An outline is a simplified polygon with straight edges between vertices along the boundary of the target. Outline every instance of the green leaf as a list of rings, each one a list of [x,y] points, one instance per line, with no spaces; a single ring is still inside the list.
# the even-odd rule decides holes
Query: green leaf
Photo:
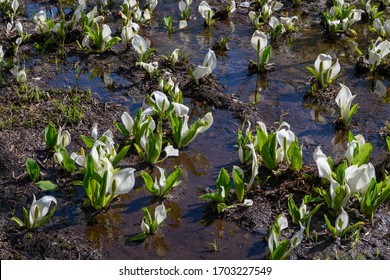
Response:
[[[82,135],[81,136],[81,137],[86,146],[90,149],[92,148],[95,142],[94,140],[86,136]]]
[[[286,258],[287,256],[288,247],[290,243],[290,240],[284,240],[280,242],[278,247],[276,248],[275,249],[270,256],[270,259],[273,260],[282,260]]]
[[[53,125],[50,124],[45,127],[45,142],[48,149],[53,149],[56,144],[57,140],[58,133]]]
[[[147,207],[143,207],[144,216],[146,220],[146,223],[150,228],[153,222],[152,216],[151,215]]]
[[[217,210],[219,214],[223,212],[224,210],[228,208],[228,206],[224,203],[218,203],[217,208]]]
[[[159,128],[156,136],[154,135],[153,130],[152,132],[150,128],[149,136],[149,140],[148,138],[149,144],[149,152],[148,150],[146,161],[152,164],[156,163],[158,160],[160,156],[162,148],[162,133],[161,128]]]
[[[277,168],[278,164],[276,161],[276,146],[277,141],[276,137],[276,133],[271,133],[273,134],[269,135],[268,139],[264,144],[261,150],[261,156],[263,160],[265,166],[270,170],[274,170]]]
[[[358,222],[354,224],[349,226],[343,230],[340,234],[340,236],[343,236],[350,231],[355,228],[365,224],[365,223],[361,221],[359,222]]]
[[[390,152],[390,136],[387,136],[386,140],[388,149]]]
[[[60,146],[59,148],[58,146],[58,151],[59,151],[63,158],[62,165],[65,170],[70,173],[74,172],[76,170],[76,166],[74,161],[69,155],[67,151],[64,147]]]
[[[146,160],[145,154],[142,149],[138,144],[134,143],[134,147],[136,148],[138,154],[142,159]]]
[[[128,239],[133,242],[134,242],[146,240],[145,239],[149,236],[143,232],[142,232],[137,235]]]
[[[291,167],[294,171],[298,172],[301,170],[302,166],[302,157],[301,148],[299,148],[297,140],[291,143],[287,153],[288,153],[288,156],[291,162]]]
[[[344,161],[341,165],[340,163],[337,168],[335,174],[336,172],[336,181],[340,183],[339,184],[344,182],[345,176],[345,171],[347,167],[347,165]]]
[[[327,215],[324,214],[325,221],[328,228],[332,234],[332,235],[337,236],[336,232],[336,228],[332,226],[327,216]]]
[[[316,79],[318,81],[319,72],[318,74],[317,71],[314,69],[310,67],[306,67],[306,68]]]
[[[208,193],[204,194],[200,196],[199,195],[199,199],[204,200],[214,200],[214,198],[216,195],[216,193]]]
[[[347,194],[347,191],[345,185],[339,185],[339,186],[335,188],[334,193],[335,191],[335,196],[333,200],[333,210],[337,211],[341,209],[342,205],[344,199]]]
[[[307,214],[304,218],[305,219],[302,219],[304,223],[308,222],[308,224],[311,219],[311,217],[315,215],[322,205],[322,203],[317,205],[316,206],[316,207]]]
[[[325,190],[321,188],[315,188],[314,191],[318,193],[325,201],[327,206],[330,208],[332,207],[332,204],[331,199],[329,195],[326,190]]]
[[[389,178],[386,178],[385,181],[382,181],[381,187],[378,193],[379,193],[379,197],[376,198],[375,203],[376,210],[382,202],[383,202],[389,197],[390,193],[390,185]]]
[[[46,181],[46,180],[44,181],[40,181],[36,183],[39,188],[44,191],[53,191],[58,189],[58,186],[50,181]]]
[[[21,227],[22,227],[26,226],[24,222],[22,222],[19,218],[15,217],[13,217],[9,219],[15,222]]]
[[[23,215],[24,225],[29,229],[31,229],[31,227],[29,219],[29,213],[25,207],[22,207]]]
[[[110,49],[111,47],[123,39],[119,38],[121,37],[114,36],[116,37],[112,37],[112,39],[108,41],[104,50],[103,51]]]
[[[218,176],[217,180],[216,185],[217,188],[222,186],[227,187],[231,185],[230,177],[226,169],[222,168],[221,169]]]
[[[288,207],[290,215],[291,215],[292,221],[294,224],[298,224],[300,220],[300,214],[299,209],[296,205],[293,199],[292,195],[290,195],[288,199]]]
[[[170,112],[172,113],[168,116],[170,117],[170,122],[172,130],[173,139],[172,139],[175,145],[177,146],[180,144],[181,134],[181,130],[183,123],[183,119],[178,117],[174,112]]]
[[[35,228],[39,227],[46,223],[53,215],[56,210],[57,206],[58,205],[54,205],[48,214],[41,219],[43,220],[40,220],[40,221],[36,223]]]
[[[349,130],[348,133],[348,142],[352,142],[352,141],[356,140],[356,139],[353,133],[351,133],[353,132]]]
[[[245,194],[244,174],[243,170],[240,167],[236,166],[233,166],[232,177],[233,177],[233,181],[235,185],[236,189],[236,193],[237,199],[240,203],[243,201]]]
[[[353,106],[352,107],[349,112],[348,118],[347,123],[350,123],[351,118],[356,114],[358,108],[358,104],[356,104]]]
[[[359,147],[359,151],[357,155],[353,157],[352,162],[351,160],[352,165],[354,165],[358,164],[358,166],[362,166],[360,165],[367,163],[369,158],[372,151],[372,147],[371,143],[366,143]]]
[[[128,137],[130,137],[130,133],[125,127],[122,123],[116,122],[115,121],[115,125],[119,132],[125,136]]]
[[[152,195],[157,196],[158,196],[157,190],[154,187],[153,189],[154,183],[153,178],[147,172],[143,170],[141,171],[141,175],[144,180],[146,188],[147,188]]]
[[[387,177],[385,180],[378,183],[376,182],[375,178],[373,178],[370,183],[370,184],[366,193],[363,197],[361,203],[361,207],[360,211],[368,216],[370,216],[373,214],[383,201],[387,199],[387,198],[390,194],[390,185],[387,180],[389,179]]]
[[[26,161],[26,165],[28,174],[30,178],[33,182],[37,182],[39,181],[41,177],[40,173],[40,169],[36,161],[31,158],[28,158]]]
[[[163,191],[163,195],[164,195],[171,190],[169,189],[171,189],[179,184],[182,181],[178,180],[181,175],[182,175],[183,171],[181,168],[177,168],[167,177],[166,182],[166,186]]]
[[[118,152],[113,161],[112,164],[114,167],[125,157],[130,148],[130,145],[127,145],[125,146]]]
[[[257,148],[256,146],[258,152],[260,153],[264,144],[268,139],[268,137],[265,130],[264,132],[263,130],[259,125],[256,129],[256,133],[258,142]]]
[[[180,145],[178,145],[178,148],[182,148],[186,146],[191,142],[194,140],[198,133],[198,129],[204,126],[207,126],[208,124],[207,122],[202,119],[198,119],[192,124],[191,124],[186,136],[180,141]]]

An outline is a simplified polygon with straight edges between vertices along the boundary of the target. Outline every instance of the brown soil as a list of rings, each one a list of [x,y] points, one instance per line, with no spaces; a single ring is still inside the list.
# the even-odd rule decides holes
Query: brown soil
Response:
[[[79,134],[88,135],[93,124],[98,123],[100,133],[110,127],[114,132],[112,121],[119,121],[121,113],[128,109],[121,105],[103,102],[93,93],[52,88],[48,86],[49,79],[55,75],[55,65],[44,61],[56,61],[56,56],[53,50],[46,50],[46,60],[36,59],[29,69],[29,77],[41,77],[41,80],[29,81],[29,91],[16,93],[18,85],[9,83],[0,85],[0,118],[2,126],[0,133],[0,223],[0,259],[102,259],[101,252],[91,247],[87,240],[68,229],[72,223],[64,210],[42,227],[33,231],[31,235],[9,219],[14,215],[21,217],[21,207],[29,208],[33,194],[42,194],[39,188],[29,180],[26,170],[25,162],[28,157],[37,160],[46,179],[55,182],[59,187],[59,204],[68,206],[72,203],[83,204],[83,198],[78,197],[76,202],[70,202],[66,200],[72,179],[56,166],[49,151],[45,148],[43,131],[46,124],[64,125],[70,132],[72,137],[72,151],[83,145]],[[324,227],[323,214],[327,213],[324,205],[312,221],[310,238],[305,238],[303,243],[291,254],[292,259],[358,258],[373,259],[390,259],[390,206],[387,200],[375,214],[375,224],[371,225],[367,217],[355,214],[353,207],[348,210],[352,222],[364,220],[365,224],[359,231],[342,239],[334,239]],[[254,187],[248,195],[254,202],[254,207],[233,209],[223,212],[222,218],[236,223],[249,231],[258,231],[264,238],[269,235],[267,229],[281,212],[288,214],[287,199],[293,193],[295,201],[299,203],[304,194],[313,193],[313,187],[322,184],[316,177],[316,166],[305,166],[301,174],[287,173],[280,175],[274,175],[262,189]],[[183,62],[170,71],[180,84],[185,96],[191,98],[197,106],[212,106],[230,111],[234,116],[242,121],[246,119],[254,123],[259,119],[255,107],[240,101],[233,96],[221,93],[221,85],[211,76],[203,80],[200,86],[196,86],[190,79],[188,75],[189,62]],[[70,42],[66,44],[66,55],[80,57],[80,67],[87,69],[93,65],[104,65],[109,60],[111,64],[110,73],[119,73],[133,84],[126,91],[130,97],[143,97],[157,88],[157,79],[150,80],[147,73],[135,66],[136,55],[132,49],[125,51],[117,48],[102,54],[85,55]],[[35,56],[32,45],[34,41],[42,39],[38,36],[33,37],[18,51],[26,56]],[[4,33],[4,29],[0,29],[0,43],[5,49],[9,49],[16,36],[7,37]],[[314,14],[324,7],[324,0],[317,4],[310,1],[305,12]],[[27,18],[19,17],[27,32],[32,34],[34,26]],[[125,161],[131,165],[139,164],[139,158],[134,153]],[[290,237],[299,227],[291,227],[283,236]],[[62,110],[54,100],[60,100],[66,109]],[[159,64],[167,67],[156,53],[153,58],[160,60]],[[246,21],[246,13],[237,13],[236,17],[241,17]],[[383,166],[389,171],[386,161],[380,163],[375,167]],[[91,217],[94,213],[86,208],[86,216]],[[11,74],[5,73],[5,80],[12,80]],[[113,91],[122,86],[114,84]],[[39,88],[39,93],[34,92],[35,87]],[[0,20],[0,24],[4,25],[5,20]],[[82,117],[76,113],[82,111]],[[311,175],[308,179],[303,174]],[[6,57],[12,56],[8,51]]]

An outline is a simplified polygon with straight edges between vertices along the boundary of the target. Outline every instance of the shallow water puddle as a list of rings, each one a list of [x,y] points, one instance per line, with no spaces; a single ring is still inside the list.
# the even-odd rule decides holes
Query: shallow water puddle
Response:
[[[228,222],[222,221],[205,215],[205,210],[207,203],[197,198],[205,192],[206,188],[212,188],[221,167],[230,167],[238,162],[234,145],[235,141],[234,133],[237,128],[237,122],[229,117],[229,112],[215,110],[215,125],[204,134],[199,135],[191,144],[188,149],[184,150],[178,158],[169,159],[161,165],[169,171],[175,166],[180,166],[183,170],[182,183],[171,191],[164,203],[165,207],[171,209],[166,222],[160,230],[163,235],[154,236],[141,243],[129,242],[128,238],[140,232],[140,224],[142,217],[142,207],[147,207],[153,211],[157,204],[146,190],[139,188],[143,185],[136,185],[136,190],[127,195],[121,197],[120,202],[115,203],[106,213],[99,214],[92,219],[88,218],[83,222],[84,217],[79,210],[80,217],[75,222],[75,229],[94,243],[97,249],[101,249],[105,258],[126,259],[154,259],[158,258],[171,259],[224,259],[259,258],[266,253],[263,241],[264,236],[249,233]],[[208,244],[215,241],[218,247],[217,252],[212,252]],[[87,225],[79,225],[87,222]]]
[[[320,144],[325,153],[334,157],[343,156],[346,135],[335,131],[335,120],[339,114],[338,110],[315,104],[305,104],[304,96],[309,89],[310,74],[304,67],[312,67],[318,54],[324,52],[334,55],[340,60],[341,74],[337,82],[346,84],[357,97],[354,102],[359,103],[358,113],[353,117],[353,131],[355,135],[360,133],[375,146],[371,157],[374,164],[379,160],[385,144],[376,131],[387,123],[390,112],[387,80],[371,80],[365,75],[357,78],[354,73],[355,44],[347,39],[341,39],[335,44],[323,43],[320,26],[305,22],[299,35],[289,40],[282,39],[279,44],[274,46],[271,62],[275,64],[275,70],[266,76],[248,75],[248,59],[255,59],[256,54],[250,44],[250,37],[254,31],[249,22],[236,22],[233,15],[232,21],[219,22],[209,30],[204,28],[200,19],[191,20],[188,27],[169,36],[161,22],[152,22],[151,26],[142,32],[159,54],[166,54],[178,47],[189,52],[189,58],[194,65],[200,64],[205,54],[214,42],[222,37],[232,36],[226,56],[218,58],[217,67],[214,74],[222,84],[226,94],[233,94],[243,102],[248,102],[258,109],[260,119],[270,127],[282,117],[289,123],[303,145],[305,164],[312,164],[312,152]],[[197,198],[209,187],[213,187],[220,168],[226,167],[229,171],[234,164],[239,164],[237,151],[235,146],[237,129],[241,127],[241,122],[235,119],[227,111],[213,110],[214,124],[205,134],[201,134],[177,158],[168,160],[162,165],[169,168],[180,166],[184,171],[181,184],[173,190],[164,205],[172,209],[168,220],[161,230],[163,236],[151,237],[143,243],[130,243],[126,238],[139,232],[142,215],[142,207],[155,207],[156,203],[151,205],[151,196],[144,190],[140,190],[141,185],[136,185],[137,190],[123,197],[108,212],[97,215],[92,221],[84,216],[83,210],[72,208],[75,228],[81,235],[85,235],[97,249],[102,249],[105,258],[120,259],[153,259],[157,258],[176,259],[262,258],[266,250],[263,236],[248,233],[227,222],[205,220],[204,211],[207,204]],[[104,82],[104,71],[98,68],[80,72],[79,78],[75,79],[77,74],[75,68],[59,65],[60,71],[50,86],[88,88],[97,93],[105,101],[115,101],[129,106],[133,113],[143,100],[123,98],[124,94],[132,84],[118,73],[109,76],[124,89],[109,91]],[[180,17],[176,1],[160,1],[156,16],[159,20],[164,16]],[[221,252],[212,253],[207,246],[215,240]],[[358,42],[361,49],[366,49],[365,38],[360,38]],[[195,112],[195,116],[201,117],[212,108],[207,108],[202,112]],[[31,16],[34,7],[26,8]],[[68,62],[75,62],[78,58],[68,58]],[[193,14],[199,17],[193,4]],[[246,13],[245,9],[239,8],[239,13]],[[367,33],[362,29],[359,34]]]

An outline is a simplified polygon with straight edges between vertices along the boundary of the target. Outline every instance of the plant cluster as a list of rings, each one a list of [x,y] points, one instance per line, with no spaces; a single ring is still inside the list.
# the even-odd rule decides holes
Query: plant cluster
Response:
[[[354,23],[361,20],[361,15],[363,12],[363,10],[356,9],[354,5],[348,3],[343,0],[334,0],[332,6],[329,11],[323,12],[323,15],[325,19],[325,26],[326,30],[329,34],[342,33],[349,31],[354,34],[356,33],[351,27]]]

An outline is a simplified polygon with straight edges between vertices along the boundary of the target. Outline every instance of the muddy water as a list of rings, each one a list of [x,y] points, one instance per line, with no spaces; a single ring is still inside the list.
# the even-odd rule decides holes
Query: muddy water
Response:
[[[323,42],[318,18],[303,18],[299,35],[289,40],[283,39],[273,47],[271,62],[275,64],[275,70],[264,76],[248,75],[248,59],[254,59],[256,55],[250,44],[250,37],[254,30],[248,21],[237,21],[234,14],[231,21],[219,22],[209,30],[205,29],[193,4],[194,17],[187,28],[168,36],[160,20],[156,20],[142,34],[149,39],[160,54],[166,54],[178,47],[189,52],[189,59],[196,65],[201,63],[205,54],[215,40],[231,35],[228,51],[224,57],[219,57],[214,74],[223,85],[226,94],[233,94],[244,102],[249,102],[259,109],[260,120],[272,127],[281,117],[289,123],[303,145],[305,164],[313,163],[311,154],[318,145],[322,146],[325,153],[337,158],[342,156],[346,139],[344,135],[335,131],[334,121],[339,114],[337,110],[317,105],[305,104],[304,97],[309,88],[308,80],[311,74],[304,67],[312,67],[318,53],[328,53],[337,57],[341,65],[341,74],[337,81],[346,84],[357,97],[354,102],[360,103],[358,112],[353,118],[353,134],[363,134],[374,146],[372,161],[378,162],[385,146],[377,132],[388,120],[390,106],[385,102],[388,82],[380,77],[376,80],[363,75],[357,78],[354,74],[355,43],[346,37],[332,44]],[[198,199],[207,187],[213,186],[220,167],[226,167],[229,171],[233,164],[239,164],[235,146],[237,128],[242,124],[227,112],[205,107],[204,112],[195,112],[195,116],[201,117],[209,110],[213,111],[214,123],[211,129],[197,138],[178,158],[167,160],[164,164],[169,170],[178,165],[184,169],[181,185],[174,189],[164,203],[171,209],[170,216],[161,231],[164,235],[152,237],[143,243],[133,244],[127,241],[128,237],[140,231],[140,222],[142,218],[142,207],[154,208],[157,204],[138,182],[137,189],[126,196],[122,196],[112,209],[93,218],[80,207],[65,208],[60,214],[72,216],[75,231],[91,241],[97,249],[101,249],[105,258],[120,259],[219,259],[262,258],[266,250],[262,235],[250,234],[229,223],[217,219],[209,221],[203,216],[206,204]],[[105,98],[123,103],[132,108],[138,107],[140,100],[124,100],[122,91],[109,91],[105,86],[101,75],[94,75],[100,71],[81,72],[78,81],[81,87],[90,88]],[[156,15],[157,19],[170,15],[176,20],[180,17],[176,0],[160,1]],[[76,76],[75,69],[64,66],[52,84],[60,87],[65,85],[74,86],[75,80],[68,77]],[[366,47],[367,25],[356,25],[360,35],[356,40],[363,51]],[[131,82],[117,74],[111,77],[126,88],[131,86]],[[221,250],[213,253],[206,246],[215,240]],[[239,8],[237,12],[247,14],[247,9]],[[82,196],[82,191],[78,190],[78,197]],[[259,229],[263,234],[267,229]],[[78,58],[66,58],[71,61]],[[289,15],[294,15],[294,9]]]

